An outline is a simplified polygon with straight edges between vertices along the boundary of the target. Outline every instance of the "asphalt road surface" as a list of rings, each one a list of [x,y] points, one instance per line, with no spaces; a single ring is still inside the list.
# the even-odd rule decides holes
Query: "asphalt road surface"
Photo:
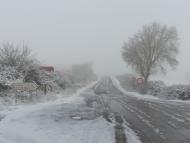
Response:
[[[114,114],[118,114],[124,118],[128,124],[128,125],[137,135],[140,139],[142,143],[190,143],[190,103],[171,101],[162,100],[150,99],[139,98],[129,94],[128,95],[123,93],[114,82],[112,79],[107,77],[101,80],[94,86],[94,90],[96,94],[100,95],[102,102],[107,109]]]

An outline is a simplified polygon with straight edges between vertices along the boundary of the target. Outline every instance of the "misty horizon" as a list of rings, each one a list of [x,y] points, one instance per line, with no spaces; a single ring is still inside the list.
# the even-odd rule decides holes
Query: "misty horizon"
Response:
[[[180,53],[178,57],[179,61],[179,65],[175,71],[169,71],[166,77],[154,76],[162,79],[178,83],[179,82],[188,82],[190,79],[190,69],[188,66],[188,59],[190,51],[188,48],[190,44],[188,31],[190,23],[187,19],[189,18],[189,11],[190,2],[184,0],[180,1],[166,0],[159,0],[153,1],[149,0],[141,2],[136,0],[132,1],[126,1],[122,0],[116,1],[99,1],[101,0],[92,1],[84,0],[80,1],[66,0],[62,1],[58,0],[52,1],[38,0],[28,1],[20,0],[16,1],[4,1],[0,9],[1,24],[0,28],[1,32],[0,34],[1,38],[0,43],[9,41],[17,44],[25,41],[32,50],[35,56],[45,65],[52,65],[61,68],[65,66],[87,62],[92,62],[96,73],[99,75],[123,74],[131,70],[128,68],[121,57],[121,47],[125,41],[139,30],[145,24],[156,22],[170,26],[174,26],[177,28],[180,40],[180,45],[179,49]],[[180,6],[180,11],[178,10]]]

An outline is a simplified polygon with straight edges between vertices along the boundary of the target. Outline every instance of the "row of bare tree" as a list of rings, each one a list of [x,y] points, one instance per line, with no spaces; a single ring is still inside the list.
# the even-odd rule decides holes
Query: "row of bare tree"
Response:
[[[22,79],[26,82],[30,82],[33,81],[37,83],[37,84],[41,83],[39,81],[39,73],[38,71],[39,67],[39,63],[37,59],[32,55],[32,51],[28,46],[28,45],[24,43],[20,45],[19,45],[9,42],[5,43],[3,43],[0,47],[0,70],[3,70],[7,68],[8,67],[14,68],[17,72],[23,75],[24,79]]]

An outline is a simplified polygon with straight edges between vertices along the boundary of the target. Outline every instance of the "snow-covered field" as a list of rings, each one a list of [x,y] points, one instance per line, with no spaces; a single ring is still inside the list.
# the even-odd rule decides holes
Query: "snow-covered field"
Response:
[[[0,143],[115,143],[113,125],[104,120],[101,116],[92,116],[95,112],[93,108],[87,106],[83,98],[80,94],[84,94],[85,90],[83,89],[77,94],[66,96],[54,101],[46,103],[41,103],[34,105],[23,105],[9,111],[4,111],[6,110],[0,112]],[[89,116],[88,115],[93,117],[90,119],[84,118]],[[85,91],[88,92],[88,90]]]

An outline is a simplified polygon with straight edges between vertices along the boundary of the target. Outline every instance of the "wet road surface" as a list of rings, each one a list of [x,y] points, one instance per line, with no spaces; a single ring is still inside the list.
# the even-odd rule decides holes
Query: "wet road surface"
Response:
[[[139,137],[142,143],[190,143],[190,103],[171,101],[151,99],[139,98],[132,95],[122,93],[117,86],[111,78],[104,78],[94,86],[94,90],[96,94],[99,94],[102,101],[104,105],[109,111],[113,113],[118,114],[124,118],[128,124],[128,125]]]

